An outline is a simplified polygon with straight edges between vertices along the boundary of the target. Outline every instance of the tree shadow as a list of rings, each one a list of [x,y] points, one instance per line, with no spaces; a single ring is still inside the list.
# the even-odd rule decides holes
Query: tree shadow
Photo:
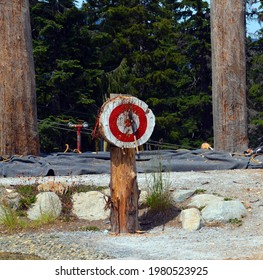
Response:
[[[138,218],[141,231],[142,230],[149,230],[159,226],[163,226],[163,227],[173,220],[179,215],[181,211],[180,209],[175,207],[175,206],[170,207],[170,208],[160,211],[148,209],[141,210],[142,214]]]

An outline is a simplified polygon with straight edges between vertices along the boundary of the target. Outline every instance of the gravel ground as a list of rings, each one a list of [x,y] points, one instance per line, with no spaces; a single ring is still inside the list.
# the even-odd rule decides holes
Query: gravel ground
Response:
[[[211,259],[217,260],[226,259],[263,259],[263,170],[249,170],[210,171],[202,172],[184,172],[167,174],[163,177],[171,182],[171,188],[182,189],[205,189],[207,193],[216,193],[228,198],[236,198],[242,201],[248,210],[248,214],[243,220],[242,226],[238,227],[230,224],[223,226],[204,227],[194,232],[188,232],[177,226],[173,227],[168,225],[155,227],[142,234],[114,236],[107,231],[59,231],[53,230],[41,233],[32,233],[28,232],[17,234],[0,236],[0,252],[18,252],[26,254],[34,254],[44,259],[107,259],[111,258],[122,259],[163,259],[198,260]],[[145,174],[138,174],[138,184],[143,190],[146,186]],[[92,176],[93,185],[102,185],[102,176]],[[84,181],[89,177],[82,177],[78,179]]]

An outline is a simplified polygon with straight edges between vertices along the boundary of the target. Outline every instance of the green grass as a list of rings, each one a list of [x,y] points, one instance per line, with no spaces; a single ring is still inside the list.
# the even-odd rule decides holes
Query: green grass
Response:
[[[194,195],[201,194],[207,193],[206,192],[206,190],[204,189],[196,189],[194,193]]]
[[[53,223],[56,219],[53,215],[49,213],[45,213],[41,215],[38,219],[33,221],[23,218],[21,218],[19,214],[14,210],[10,208],[2,207],[0,208],[3,210],[3,214],[0,218],[0,224],[4,226],[7,230],[11,232],[15,230],[24,229],[35,228],[48,224]]]
[[[20,218],[17,212],[14,210],[10,208],[6,207],[1,207],[3,213],[0,218],[0,224],[5,225],[3,226],[11,231],[15,229],[21,228],[25,228],[26,226],[26,221]]]
[[[241,220],[237,218],[233,218],[235,219],[230,219],[228,222],[233,225],[238,227],[242,226],[243,223],[242,220]]]
[[[160,171],[161,172],[152,173],[152,180],[149,182],[148,180],[148,195],[146,199],[146,203],[148,207],[152,210],[157,211],[163,211],[172,207],[172,201],[169,189],[170,188],[170,184],[169,180],[164,180],[163,175],[164,174]]]
[[[29,209],[32,204],[35,203],[36,199],[36,196],[38,192],[37,187],[36,185],[27,185],[23,186],[19,186],[17,189],[17,193],[18,192],[21,198],[19,204],[19,209],[21,210],[25,210]]]
[[[100,229],[98,227],[94,226],[82,226],[84,227],[80,227],[79,230],[82,231],[100,231]]]
[[[43,213],[38,219],[33,221],[29,222],[29,226],[32,227],[36,227],[52,223],[56,220],[56,217],[50,213]]]

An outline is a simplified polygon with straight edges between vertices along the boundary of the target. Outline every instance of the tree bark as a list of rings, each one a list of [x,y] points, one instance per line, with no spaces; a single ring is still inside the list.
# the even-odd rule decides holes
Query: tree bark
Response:
[[[28,0],[2,0],[0,4],[0,25],[1,29],[0,36],[0,125],[0,155],[10,155],[17,154],[24,155],[28,154],[39,155],[39,141],[37,127],[36,91],[35,80],[35,74],[33,58],[29,6]]]
[[[211,0],[211,27],[212,49],[212,74],[213,96],[214,148],[219,151],[232,152],[242,152],[246,150],[248,146],[247,127],[246,81],[246,69],[245,46],[245,8],[244,1],[238,0]]]
[[[111,194],[111,213],[110,217],[111,223],[111,227],[112,232],[117,233],[135,233],[138,228],[138,204],[139,192],[137,182],[136,164],[135,157],[135,150],[127,148],[122,149],[114,146],[110,147],[111,161],[111,180],[110,184]]]

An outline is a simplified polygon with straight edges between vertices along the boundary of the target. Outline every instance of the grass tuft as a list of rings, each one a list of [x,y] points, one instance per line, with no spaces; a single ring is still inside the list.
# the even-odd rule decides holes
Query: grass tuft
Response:
[[[152,173],[152,179],[149,184],[149,181],[148,184],[148,195],[146,199],[146,203],[148,207],[152,210],[157,211],[163,211],[168,209],[172,207],[172,200],[169,189],[170,188],[170,184],[169,180],[164,180],[163,175],[161,171],[161,165],[160,167],[160,172]]]
[[[5,227],[6,228],[11,231],[19,228],[24,228],[26,227],[26,223],[25,220],[21,219],[16,211],[8,207],[2,207],[1,206],[2,214],[0,218],[0,224],[4,225]]]

